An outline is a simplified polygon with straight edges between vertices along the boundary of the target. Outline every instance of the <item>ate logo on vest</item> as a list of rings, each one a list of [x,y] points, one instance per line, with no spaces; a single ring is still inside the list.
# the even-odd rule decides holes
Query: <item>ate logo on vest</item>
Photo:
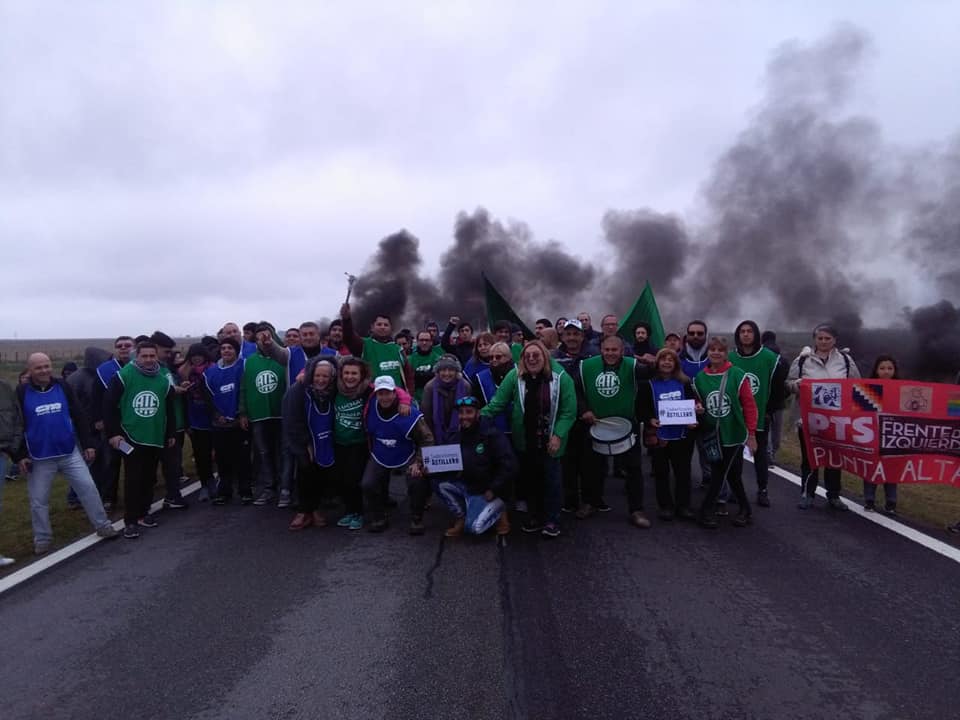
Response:
[[[709,393],[706,399],[706,409],[712,417],[719,418],[727,416],[731,411],[731,404],[729,399],[725,393],[722,397],[718,391],[714,391]]]
[[[255,385],[259,393],[264,394],[269,394],[273,392],[278,388],[279,382],[279,378],[275,372],[271,370],[263,370],[256,375],[255,380]]]
[[[611,398],[617,395],[620,389],[620,381],[619,377],[615,372],[609,371],[604,371],[597,376],[595,383],[596,390],[601,397],[607,398]]]
[[[132,403],[132,408],[135,414],[140,417],[147,418],[155,416],[159,412],[160,402],[158,397],[153,391],[141,391],[134,396]]]
[[[752,373],[746,371],[745,376],[749,381],[751,389],[752,394],[756,396],[760,390],[760,382],[758,377]]]

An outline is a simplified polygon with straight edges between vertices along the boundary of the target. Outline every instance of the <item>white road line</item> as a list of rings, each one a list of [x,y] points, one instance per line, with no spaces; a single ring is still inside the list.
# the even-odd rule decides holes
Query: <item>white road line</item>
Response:
[[[44,556],[32,563],[0,580],[0,594],[1,594],[73,556],[104,540],[94,532],[54,552]],[[181,489],[182,495],[190,495],[201,488],[201,482],[195,482]],[[151,512],[157,512],[162,508],[163,500],[158,500],[151,505]],[[119,520],[113,523],[113,527],[122,531],[124,524],[124,520]],[[123,538],[119,538],[111,542],[123,542]]]
[[[852,502],[847,498],[843,498],[851,512],[929,549],[955,562],[960,563],[960,549],[936,539],[888,517],[879,512],[867,512],[862,505]],[[801,477],[778,467],[771,467],[769,471],[801,487]],[[826,490],[820,485],[817,489],[817,495],[826,498]]]

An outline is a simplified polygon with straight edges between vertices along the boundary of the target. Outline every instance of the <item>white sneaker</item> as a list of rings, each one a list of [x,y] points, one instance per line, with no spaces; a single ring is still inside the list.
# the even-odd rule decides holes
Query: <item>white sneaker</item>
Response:
[[[8,557],[0,555],[0,567],[5,567],[15,563],[15,559]]]

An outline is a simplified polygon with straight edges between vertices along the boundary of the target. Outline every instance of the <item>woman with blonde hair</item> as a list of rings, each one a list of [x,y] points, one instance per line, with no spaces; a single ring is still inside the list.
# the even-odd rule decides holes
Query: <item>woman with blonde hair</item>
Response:
[[[521,471],[517,489],[518,501],[527,500],[531,512],[521,527],[525,533],[539,532],[546,537],[557,537],[560,533],[559,519],[562,500],[562,484],[560,462],[565,450],[568,435],[576,417],[577,403],[573,379],[557,365],[552,365],[549,352],[541,340],[532,340],[524,346],[518,365],[507,373],[491,401],[481,413],[492,419],[512,405],[511,416],[512,443],[519,457]]]

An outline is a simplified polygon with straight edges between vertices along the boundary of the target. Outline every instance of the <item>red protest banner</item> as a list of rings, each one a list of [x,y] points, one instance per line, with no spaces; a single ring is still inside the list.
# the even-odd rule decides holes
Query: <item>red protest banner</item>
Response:
[[[891,482],[960,484],[960,386],[899,380],[851,379],[805,380],[800,383],[800,409],[810,467],[838,467],[873,483]]]

